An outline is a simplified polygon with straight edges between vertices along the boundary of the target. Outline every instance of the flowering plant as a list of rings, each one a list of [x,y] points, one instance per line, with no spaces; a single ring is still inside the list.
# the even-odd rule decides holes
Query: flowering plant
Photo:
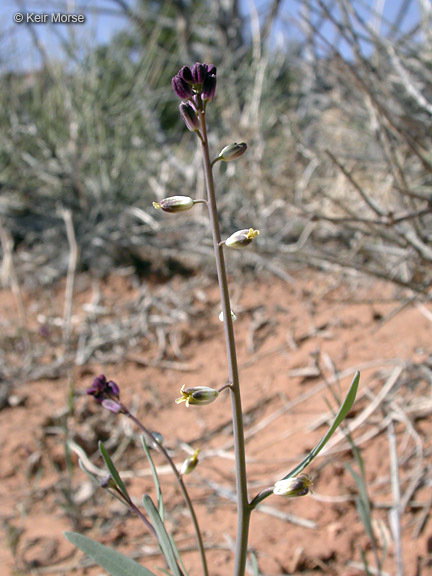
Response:
[[[207,195],[206,199],[193,199],[187,196],[172,196],[153,203],[154,207],[172,214],[193,208],[196,203],[204,203],[208,208],[222,308],[220,318],[223,322],[228,366],[228,383],[217,390],[206,386],[187,388],[183,385],[175,403],[198,407],[214,403],[225,390],[230,396],[231,400],[236,472],[237,518],[237,532],[234,563],[234,576],[244,576],[248,549],[249,524],[252,513],[263,500],[272,495],[290,498],[304,496],[310,492],[313,480],[303,471],[323,448],[349,411],[354,401],[359,382],[359,372],[355,375],[346,397],[326,434],[301,462],[275,483],[269,481],[269,486],[250,498],[248,491],[241,392],[233,325],[235,316],[231,309],[224,255],[225,248],[247,249],[260,233],[252,227],[235,231],[225,240],[221,239],[213,174],[213,167],[218,162],[236,160],[246,152],[248,145],[235,143],[224,147],[217,157],[211,160],[207,134],[206,109],[215,96],[216,84],[216,66],[197,62],[190,68],[184,65],[172,79],[172,89],[181,100],[179,111],[187,129],[197,136],[201,148]],[[119,386],[102,375],[96,378],[86,392],[113,414],[121,414],[132,420],[142,434],[143,447],[153,474],[157,497],[156,505],[148,495],[143,496],[143,510],[134,503],[102,443],[99,448],[109,474],[100,485],[125,505],[131,513],[139,517],[158,541],[166,563],[166,573],[176,576],[184,576],[188,573],[164,522],[163,503],[158,476],[150,454],[149,447],[158,451],[165,459],[171,468],[181,491],[194,528],[203,576],[208,576],[209,572],[204,545],[193,505],[182,477],[194,470],[198,463],[199,448],[184,462],[179,471],[160,439],[138,420],[120,400]],[[152,572],[126,557],[79,534],[66,533],[66,537],[74,544],[89,555],[101,566],[114,576],[153,576]]]

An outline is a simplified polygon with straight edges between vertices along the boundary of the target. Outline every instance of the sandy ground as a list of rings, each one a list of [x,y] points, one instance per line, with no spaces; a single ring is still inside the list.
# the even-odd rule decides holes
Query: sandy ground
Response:
[[[76,530],[131,554],[149,568],[164,567],[155,542],[138,519],[129,517],[122,506],[101,489],[94,488],[78,466],[76,452],[82,447],[92,465],[102,469],[102,462],[96,451],[98,438],[104,441],[138,503],[143,493],[154,493],[137,431],[124,417],[104,411],[82,393],[100,372],[120,384],[122,399],[149,429],[163,433],[164,443],[180,466],[188,447],[201,449],[199,467],[186,478],[204,534],[211,576],[230,574],[235,536],[234,470],[229,393],[224,391],[215,403],[200,408],[174,404],[181,385],[221,387],[226,381],[226,363],[217,292],[213,287],[195,287],[188,303],[190,314],[151,338],[132,337],[126,358],[110,363],[95,355],[83,366],[62,362],[62,332],[54,320],[63,314],[63,289],[23,294],[30,345],[45,350],[39,362],[62,366],[47,378],[30,379],[16,367],[29,363],[14,296],[7,290],[0,291],[1,353],[5,372],[0,419],[1,441],[0,497],[1,509],[0,556],[1,576],[23,574],[96,575],[104,572],[90,564],[61,537],[64,530]],[[406,576],[425,576],[432,573],[431,460],[432,402],[431,305],[418,304],[393,286],[362,279],[346,281],[317,273],[304,273],[291,285],[271,277],[248,282],[233,291],[233,307],[238,317],[235,325],[245,419],[250,496],[285,475],[324,434],[337,407],[335,397],[343,397],[357,368],[361,373],[361,383],[356,403],[347,421],[364,464],[377,557],[382,559],[383,573],[397,574],[398,555]],[[313,494],[291,500],[271,495],[253,515],[249,542],[263,574],[330,574],[348,576],[362,574],[362,554],[375,569],[375,554],[355,506],[359,491],[346,465],[360,473],[353,451],[343,434],[336,434],[330,447],[307,469],[314,482]],[[157,457],[167,509],[167,522],[191,576],[201,574],[188,516],[171,475]],[[139,287],[128,277],[115,277],[101,285],[99,305],[107,311],[123,302],[125,318]],[[73,309],[72,344],[81,324],[89,321],[88,305],[94,288],[85,276],[77,281]],[[164,288],[180,294],[182,284],[177,280]]]

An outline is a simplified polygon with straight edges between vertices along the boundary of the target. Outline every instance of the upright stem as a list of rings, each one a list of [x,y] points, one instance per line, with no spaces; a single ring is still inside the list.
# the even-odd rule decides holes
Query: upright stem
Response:
[[[236,472],[237,510],[237,532],[234,567],[234,576],[243,576],[245,572],[248,538],[251,509],[248,499],[243,420],[237,360],[227,277],[221,240],[214,185],[212,167],[210,159],[205,116],[205,111],[198,111],[201,129],[201,143],[209,212],[213,241],[216,265],[223,315],[229,378],[232,414]]]

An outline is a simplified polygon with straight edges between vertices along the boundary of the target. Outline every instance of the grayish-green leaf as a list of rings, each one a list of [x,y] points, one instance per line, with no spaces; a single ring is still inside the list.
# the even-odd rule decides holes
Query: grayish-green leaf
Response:
[[[163,554],[170,569],[174,576],[182,576],[182,575],[177,563],[175,553],[171,544],[170,537],[169,537],[158,511],[154,505],[152,500],[148,495],[144,494],[143,497],[143,505],[156,532],[157,538]]]
[[[324,447],[336,430],[348,413],[354,403],[359,383],[360,373],[356,372],[344,401],[335,417],[334,421],[325,435],[303,460],[303,461],[287,474],[283,479],[291,478],[291,477],[296,476],[306,468]]]
[[[104,446],[101,440],[98,445],[102,456],[109,472],[111,476],[115,483],[126,499],[126,500],[130,500],[128,493],[124,484],[120,477],[118,472],[116,468]]]
[[[63,532],[65,538],[83,552],[89,556],[100,566],[112,576],[155,576],[152,572],[126,556],[83,535],[71,532]]]
[[[156,468],[156,467],[151,456],[149,448],[145,440],[144,436],[141,436],[141,441],[147,458],[151,469],[153,480],[155,486],[157,503],[158,505],[158,511],[163,523],[164,519],[164,508],[160,483]]]
[[[176,545],[174,539],[171,534],[168,534],[174,552],[178,563],[179,564],[184,575],[187,576],[188,573],[181,558]]]

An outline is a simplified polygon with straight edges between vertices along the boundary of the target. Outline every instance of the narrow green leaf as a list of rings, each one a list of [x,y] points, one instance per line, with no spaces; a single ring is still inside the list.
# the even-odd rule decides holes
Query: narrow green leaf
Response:
[[[303,460],[303,461],[287,474],[283,479],[290,478],[296,476],[306,468],[324,447],[348,413],[354,403],[359,383],[360,373],[356,372],[344,401],[335,417],[334,421],[325,435]]]
[[[362,501],[363,505],[370,515],[370,503],[369,498],[367,492],[366,482],[364,477],[356,473],[352,468],[349,463],[345,463],[345,467],[349,472],[353,478],[355,482],[359,495],[360,500]]]
[[[361,522],[368,537],[372,542],[374,538],[372,527],[371,520],[367,507],[363,501],[358,497],[355,501],[358,514]]]
[[[182,576],[176,560],[175,553],[171,544],[171,542],[158,511],[154,505],[152,500],[148,495],[144,494],[143,497],[143,505],[156,532],[158,540],[160,546],[169,568],[174,575],[175,576]]]
[[[141,436],[141,441],[147,458],[151,469],[153,480],[155,486],[157,503],[158,505],[158,511],[163,523],[164,519],[164,508],[160,483],[156,468],[152,459],[149,448],[145,440],[144,436]]]
[[[363,564],[366,576],[372,576],[370,571],[369,570],[369,566],[364,551],[360,550],[359,549],[360,554]]]
[[[184,576],[185,576],[189,575],[185,567],[181,558],[174,540],[171,534],[168,534],[175,556],[177,560],[178,565],[179,565],[182,571]]]
[[[112,576],[155,576],[153,573],[133,560],[114,550],[80,534],[71,532],[63,532],[65,538],[75,546],[90,557],[100,566]]]
[[[129,495],[123,482],[120,477],[118,472],[103,444],[100,440],[98,446],[106,466],[112,478],[126,499],[130,501]]]

